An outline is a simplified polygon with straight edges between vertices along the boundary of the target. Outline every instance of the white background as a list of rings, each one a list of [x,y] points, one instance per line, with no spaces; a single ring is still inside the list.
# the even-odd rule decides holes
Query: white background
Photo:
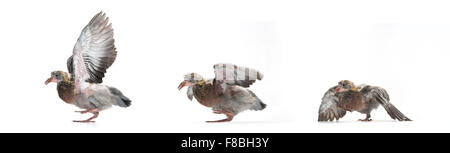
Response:
[[[450,3],[443,1],[262,1],[208,1],[172,1],[110,1],[79,0],[67,1],[24,1],[0,1],[0,81],[0,132],[300,132],[450,132],[450,102],[448,98],[450,55]],[[43,85],[53,70],[66,70],[66,59],[71,55],[73,47],[82,29],[96,13],[102,10],[106,13],[113,25],[118,53],[117,59],[104,78],[104,84],[117,87],[133,101],[130,108],[114,107],[101,113],[96,123],[88,124],[73,123],[72,120],[87,118],[91,115],[72,112],[80,109],[64,103],[57,95],[56,84]],[[208,108],[186,98],[186,89],[178,92],[177,87],[186,73],[197,72],[208,78],[214,76],[212,66],[221,62],[232,63],[257,69],[264,73],[265,78],[250,87],[268,106],[265,110],[242,112],[230,123],[209,124],[204,121],[223,119],[224,115],[216,115]],[[317,123],[317,114],[321,99],[325,91],[345,78],[359,84],[377,85],[387,89],[393,104],[414,122],[396,122],[391,119],[382,107],[372,113],[374,122],[364,123],[355,121],[366,116],[355,112],[349,113],[338,123]]]

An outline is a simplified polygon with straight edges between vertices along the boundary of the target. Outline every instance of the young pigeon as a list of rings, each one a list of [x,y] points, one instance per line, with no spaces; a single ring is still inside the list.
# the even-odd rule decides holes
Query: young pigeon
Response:
[[[122,94],[118,89],[109,86],[101,85],[104,74],[108,68],[112,65],[115,60],[117,53],[114,43],[112,26],[108,23],[108,19],[102,11],[94,16],[87,26],[82,31],[77,41],[73,50],[73,54],[67,61],[68,73],[61,71],[53,71],[50,78],[45,81],[46,85],[51,82],[57,83],[57,89],[59,97],[65,102],[86,110],[76,112],[83,113],[93,113],[92,117],[86,120],[76,120],[73,122],[94,122],[92,120],[98,117],[100,111],[107,109],[113,105],[117,105],[121,107],[127,107],[131,105],[131,100]]]
[[[263,76],[260,72],[253,69],[238,66],[231,64],[214,64],[215,78],[206,80],[200,75],[196,73],[189,73],[184,76],[184,80],[178,87],[179,90],[188,85],[187,96],[191,101],[194,96],[199,103],[207,107],[211,107],[216,114],[223,114],[228,117],[225,119],[214,121],[207,121],[208,123],[215,122],[227,122],[232,120],[234,116],[241,112],[249,109],[252,110],[263,110],[266,106],[254,93],[247,88],[257,80],[261,80]]]
[[[322,102],[319,109],[319,114],[318,121],[333,121],[334,119],[338,120],[343,117],[346,113],[346,111],[357,111],[363,114],[367,114],[365,119],[360,119],[360,121],[371,121],[370,116],[371,118],[370,112],[375,109],[381,104],[385,109],[392,119],[402,121],[412,121],[400,112],[394,105],[390,103],[389,95],[387,94],[386,90],[380,87],[365,85],[355,86],[352,81],[344,80],[338,83],[338,85],[331,88],[327,91],[322,99]]]

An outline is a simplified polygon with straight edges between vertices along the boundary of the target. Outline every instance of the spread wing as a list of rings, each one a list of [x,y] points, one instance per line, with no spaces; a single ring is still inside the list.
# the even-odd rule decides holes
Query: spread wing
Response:
[[[339,101],[337,96],[335,96],[334,92],[337,88],[337,86],[335,86],[331,88],[323,95],[322,102],[320,106],[319,111],[318,121],[333,121],[334,119],[338,120],[343,117],[346,113],[346,111],[338,107],[337,105]]]
[[[101,13],[96,14],[88,24],[82,31],[74,47],[73,51],[73,55],[69,57],[68,61],[67,61],[69,73],[71,73],[77,82],[83,81],[93,83],[102,83],[102,79],[107,70],[112,64],[115,60],[117,53],[115,46],[114,47],[113,30],[111,25],[108,21],[108,19],[104,13],[100,12]]]
[[[262,80],[263,76],[263,74],[258,71],[257,70],[245,67],[241,67],[233,64],[215,64],[214,67],[215,72],[215,76],[214,83],[223,91],[225,90],[227,85],[236,85],[244,87],[248,87],[253,84],[256,80]]]

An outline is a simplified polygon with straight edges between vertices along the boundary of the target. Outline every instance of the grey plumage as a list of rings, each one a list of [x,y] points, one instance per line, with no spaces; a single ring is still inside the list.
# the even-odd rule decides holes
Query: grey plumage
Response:
[[[267,105],[260,100],[252,91],[248,90],[248,91],[252,96],[253,97],[254,97],[257,102],[256,101],[250,109],[251,110],[256,110],[254,111],[261,110],[265,109]]]
[[[214,82],[216,85],[217,89],[222,89],[221,94],[224,94],[224,100],[219,103],[217,107],[213,107],[213,109],[220,109],[225,110],[229,109],[234,111],[235,115],[241,112],[248,109],[253,110],[263,110],[266,106],[251,90],[247,89],[248,87],[258,80],[263,80],[263,74],[257,70],[245,67],[238,66],[234,64],[224,63],[220,63],[213,66],[215,74]],[[234,96],[228,96],[232,94]]]
[[[131,100],[127,97],[122,94],[122,92],[117,89],[113,87],[102,85],[97,85],[95,90],[89,92],[89,94],[86,98],[85,93],[79,94],[76,96],[74,105],[84,109],[95,109],[104,110],[109,108],[113,105],[116,105],[122,107],[129,107],[131,104]]]
[[[213,106],[213,110],[231,111],[236,115],[243,111],[248,110],[263,110],[266,106],[253,92],[249,90],[239,86],[230,86],[227,90],[226,89],[223,97],[217,104]]]

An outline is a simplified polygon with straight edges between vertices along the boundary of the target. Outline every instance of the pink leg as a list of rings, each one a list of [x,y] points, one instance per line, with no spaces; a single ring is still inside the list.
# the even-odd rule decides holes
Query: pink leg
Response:
[[[234,114],[230,112],[219,111],[223,113],[219,113],[221,114],[224,114],[228,117],[225,119],[213,121],[205,121],[208,123],[213,123],[224,122],[228,122],[232,120],[234,116]],[[218,110],[217,112],[219,112]],[[216,114],[216,111],[215,112]]]
[[[89,113],[87,112],[94,114],[94,115],[86,120],[74,120],[73,122],[87,123],[91,122],[95,122],[96,121],[91,121],[94,119],[98,117],[99,113],[99,109],[87,109],[89,110],[81,111],[77,111],[75,112],[79,112],[83,114],[85,113]]]
[[[87,109],[83,111],[76,111],[74,112],[78,112],[82,114],[90,112],[89,113],[99,112],[100,110],[96,108],[94,109]]]
[[[85,110],[83,111],[74,111],[82,114],[84,114],[89,112],[89,110]]]
[[[370,119],[371,115],[370,114],[366,114],[366,118],[364,119],[359,119],[359,121],[372,121],[372,119]]]
[[[226,112],[219,110],[214,110],[213,113],[218,114],[224,114]]]

